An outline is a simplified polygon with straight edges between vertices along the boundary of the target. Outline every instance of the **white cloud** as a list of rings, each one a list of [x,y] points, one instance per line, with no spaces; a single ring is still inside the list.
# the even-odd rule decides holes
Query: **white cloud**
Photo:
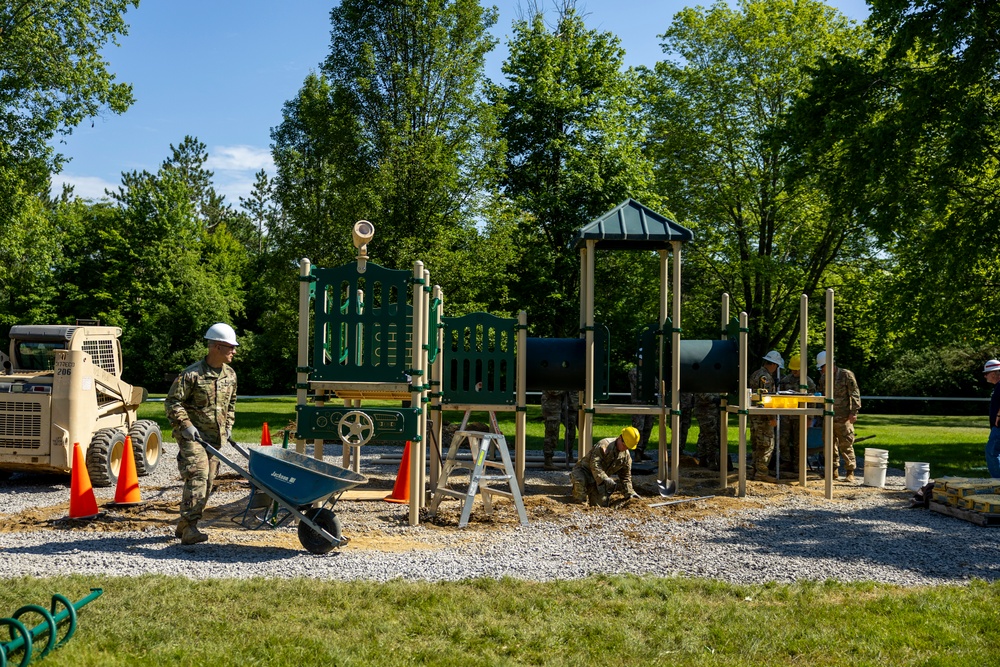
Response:
[[[64,173],[55,175],[52,181],[51,194],[56,197],[61,195],[64,184],[74,187],[74,194],[77,198],[97,200],[108,199],[105,190],[116,191],[119,184],[114,184],[99,177],[87,176],[80,176]]]
[[[236,145],[234,146],[218,146],[212,149],[206,162],[206,167],[214,171],[247,171],[256,172],[262,169],[273,172],[274,164],[269,149],[246,145]]]

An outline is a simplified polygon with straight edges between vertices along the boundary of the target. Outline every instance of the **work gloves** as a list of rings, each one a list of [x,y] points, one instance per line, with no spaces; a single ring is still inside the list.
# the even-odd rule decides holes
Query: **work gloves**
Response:
[[[606,477],[603,482],[605,489],[606,493],[610,495],[616,488],[616,484],[615,480],[609,477]]]
[[[180,430],[180,435],[186,439],[192,441],[197,441],[200,437],[200,432],[192,425],[188,425],[190,426],[185,427]]]

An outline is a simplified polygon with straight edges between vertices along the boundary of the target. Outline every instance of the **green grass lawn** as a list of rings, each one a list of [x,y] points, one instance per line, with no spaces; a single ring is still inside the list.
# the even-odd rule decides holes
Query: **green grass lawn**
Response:
[[[862,414],[856,426],[858,437],[875,435],[856,447],[856,455],[862,460],[865,446],[888,450],[890,467],[903,468],[905,461],[929,462],[932,477],[950,475],[987,476],[984,458],[984,449],[989,430],[983,417],[973,416],[949,417]],[[237,403],[237,418],[234,436],[241,442],[259,442],[263,423],[267,421],[272,434],[295,419],[295,399],[290,397],[273,399],[243,399]],[[529,449],[542,450],[544,431],[539,405],[529,405],[527,415],[527,445]],[[596,415],[594,427],[595,440],[616,434],[629,422],[622,416]],[[157,419],[163,429],[165,438],[172,439],[161,402],[147,402],[140,407],[140,418]],[[497,417],[501,430],[511,438],[514,432],[514,412],[500,412]],[[731,418],[729,431],[730,451],[737,452],[738,436],[735,418]],[[689,431],[686,449],[694,451],[699,428],[696,421]],[[445,421],[460,422],[463,416],[461,412],[444,411]],[[473,412],[470,421],[488,422],[488,413]],[[657,442],[657,430],[654,426],[651,442]],[[398,405],[398,403],[372,402],[373,405]]]
[[[28,603],[47,605],[52,593],[59,592],[76,601],[94,586],[105,588],[105,594],[82,609],[75,637],[38,663],[49,667],[199,665],[223,666],[434,665],[639,665],[643,667],[699,665],[951,665],[964,667],[1000,664],[1000,584],[909,588],[872,584],[809,583],[741,586],[703,580],[605,575],[574,581],[538,583],[507,579],[433,583],[395,581],[384,583],[295,580],[192,580],[154,576],[134,578],[73,577],[7,579],[0,588],[0,616]]]

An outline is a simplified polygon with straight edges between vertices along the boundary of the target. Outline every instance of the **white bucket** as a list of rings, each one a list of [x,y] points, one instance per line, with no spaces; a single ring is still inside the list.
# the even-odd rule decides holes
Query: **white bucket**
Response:
[[[864,485],[869,486],[882,488],[885,484],[886,472],[888,465],[888,451],[886,450],[871,448],[866,448],[865,452],[864,467]]]
[[[905,485],[908,490],[915,492],[928,483],[929,477],[930,467],[929,463],[923,462],[905,462]]]

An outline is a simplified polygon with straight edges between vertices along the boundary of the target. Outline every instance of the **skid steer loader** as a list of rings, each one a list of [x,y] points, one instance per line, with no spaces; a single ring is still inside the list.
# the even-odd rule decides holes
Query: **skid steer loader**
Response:
[[[116,484],[127,434],[131,437],[138,476],[147,475],[157,468],[162,450],[162,433],[154,420],[137,420],[136,409],[146,398],[146,390],[121,381],[122,355],[120,340],[121,331],[118,327],[78,325],[19,325],[11,327],[9,355],[0,353],[0,471],[71,472],[73,446],[77,441],[83,449],[91,482],[96,488]]]

